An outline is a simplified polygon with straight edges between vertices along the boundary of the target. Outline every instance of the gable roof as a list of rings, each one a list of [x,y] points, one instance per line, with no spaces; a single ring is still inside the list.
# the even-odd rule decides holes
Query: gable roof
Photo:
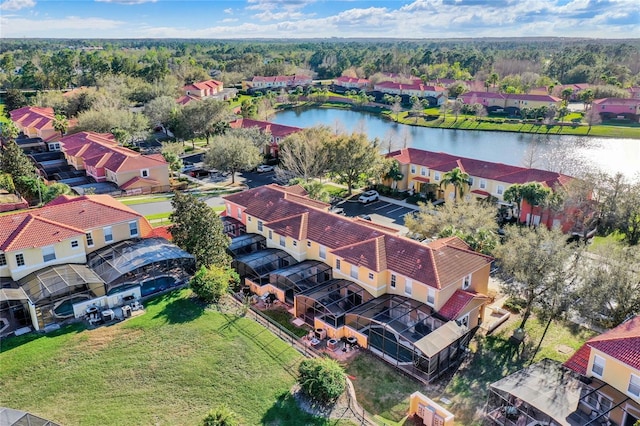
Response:
[[[21,129],[29,127],[33,127],[40,130],[44,128],[53,128],[53,122],[55,115],[53,108],[49,107],[42,107],[27,106],[11,111],[10,114],[11,120]]]
[[[593,100],[593,104],[602,105],[621,105],[634,107],[640,106],[640,99],[626,98],[604,98],[600,99]]]
[[[240,118],[229,123],[231,128],[251,128],[256,127],[265,133],[269,133],[275,137],[284,137],[302,130],[302,128],[278,124],[266,121],[255,120],[246,118]]]
[[[588,363],[590,357],[591,349],[595,349],[602,352],[623,363],[637,370],[640,370],[640,314],[614,328],[587,341],[564,365],[582,374],[586,374]]]
[[[471,292],[458,289],[454,293],[447,301],[443,307],[438,312],[438,314],[448,320],[454,320],[460,317],[460,315],[464,312],[466,307],[473,301],[476,300],[478,304],[482,304],[488,297]]]
[[[30,213],[0,217],[0,250],[5,252],[37,247],[45,247],[70,238],[84,235],[85,231],[62,223],[57,223],[51,220],[34,215]]]

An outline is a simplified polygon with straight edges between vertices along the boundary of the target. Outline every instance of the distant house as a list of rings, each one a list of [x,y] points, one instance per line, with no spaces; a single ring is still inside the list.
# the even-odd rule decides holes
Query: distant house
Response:
[[[420,83],[416,83],[408,84],[386,81],[384,82],[376,83],[374,86],[374,90],[385,94],[398,95],[411,97],[415,96],[422,99],[427,99],[433,105],[441,105],[446,99],[446,88],[439,86],[431,86]]]
[[[571,89],[573,94],[569,97],[569,101],[573,102],[580,101],[580,96],[582,92],[592,87],[587,83],[575,83],[573,84],[568,84],[555,87],[553,91],[553,96],[561,96],[562,91],[566,89]]]
[[[170,188],[168,164],[160,154],[144,155],[117,144],[112,134],[102,134],[91,132],[81,132],[66,136],[60,140],[62,150],[69,165],[73,166],[77,170],[86,170],[86,174],[98,182],[112,182],[129,194],[160,192],[166,191]]]
[[[25,199],[18,195],[9,193],[5,190],[0,189],[0,212],[4,212],[22,209],[25,209],[29,207],[28,203]]]
[[[179,104],[185,105],[193,101],[198,101],[207,98],[211,98],[221,100],[229,100],[236,96],[237,92],[236,88],[229,88],[225,89],[223,82],[211,79],[205,81],[197,82],[183,86],[181,90],[183,95],[175,101]]]
[[[311,85],[313,81],[310,76],[302,75],[282,75],[280,76],[272,76],[268,77],[260,76],[256,76],[249,80],[242,82],[243,89],[271,89],[290,88],[294,88],[299,86],[304,87]]]
[[[612,98],[605,98],[601,99],[593,100],[592,107],[593,109],[599,112],[600,116],[605,120],[618,119],[625,119],[637,122],[640,120],[640,99]]]
[[[283,125],[265,121],[256,120],[245,118],[240,118],[230,123],[230,128],[252,128],[257,127],[264,133],[269,134],[271,139],[269,145],[264,147],[262,151],[265,154],[270,154],[275,157],[278,157],[279,145],[287,136],[300,131],[303,129],[296,127]]]
[[[341,76],[333,80],[333,85],[343,87],[347,89],[351,89],[364,90],[369,86],[370,82],[368,79],[349,77],[345,76]]]
[[[636,86],[628,88],[628,89],[630,96],[633,99],[640,99],[640,87],[639,87]]]
[[[544,106],[549,107],[553,106],[557,108],[561,105],[561,99],[547,94],[509,94],[475,91],[471,91],[463,94],[460,98],[466,104],[471,104],[478,103],[484,106],[489,113],[501,112],[505,112],[511,115],[519,115],[522,108],[539,108]]]
[[[28,138],[39,138],[48,143],[51,142],[53,145],[60,137],[60,133],[53,128],[53,123],[55,115],[53,108],[47,107],[37,107],[27,106],[10,112],[11,119],[20,131]]]

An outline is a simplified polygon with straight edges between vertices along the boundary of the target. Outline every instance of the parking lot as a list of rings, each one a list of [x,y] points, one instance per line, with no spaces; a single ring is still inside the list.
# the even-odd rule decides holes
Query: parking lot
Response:
[[[352,217],[363,215],[368,215],[373,222],[379,223],[385,225],[390,225],[395,227],[404,226],[404,219],[406,215],[417,211],[419,207],[411,208],[387,202],[381,200],[365,204],[358,202],[356,197],[337,206],[344,209],[344,215]]]

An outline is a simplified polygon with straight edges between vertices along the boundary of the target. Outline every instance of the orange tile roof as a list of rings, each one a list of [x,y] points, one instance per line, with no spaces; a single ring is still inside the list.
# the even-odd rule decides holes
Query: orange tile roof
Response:
[[[629,366],[640,371],[640,314],[614,328],[606,332],[587,341],[580,350],[569,359],[565,365],[573,370],[585,375],[591,348],[596,349]],[[587,358],[587,364],[583,361]],[[589,348],[589,353],[585,348]]]
[[[453,320],[457,319],[464,310],[464,309],[472,300],[477,299],[484,300],[488,298],[486,296],[459,289],[454,292],[454,293],[447,301],[443,307],[438,312],[438,314],[446,319]]]
[[[33,215],[31,211],[30,213],[17,214],[0,217],[0,249],[5,252],[37,247],[45,247],[70,238],[85,235],[84,231],[66,224],[58,223],[48,219]]]
[[[11,119],[21,130],[27,127],[34,127],[38,129],[42,129],[46,127],[53,128],[52,123],[54,119],[55,115],[53,108],[47,107],[42,107],[27,106],[11,111],[10,114]]]
[[[136,176],[120,186],[120,188],[125,190],[139,182],[141,182],[145,184],[145,186],[156,186],[160,183],[159,182],[153,179],[140,177],[141,176]]]

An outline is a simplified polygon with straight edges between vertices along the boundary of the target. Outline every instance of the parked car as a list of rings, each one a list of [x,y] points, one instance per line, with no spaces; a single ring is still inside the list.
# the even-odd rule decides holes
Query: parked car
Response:
[[[377,191],[373,190],[370,190],[363,193],[362,193],[358,199],[359,202],[363,203],[367,203],[377,201],[379,200],[379,195]]]
[[[202,169],[194,169],[190,171],[190,175],[193,177],[197,178],[200,177],[209,176],[210,172],[208,170]]]
[[[266,172],[270,172],[274,170],[274,167],[270,165],[267,165],[263,164],[257,167],[257,172],[260,173]]]

